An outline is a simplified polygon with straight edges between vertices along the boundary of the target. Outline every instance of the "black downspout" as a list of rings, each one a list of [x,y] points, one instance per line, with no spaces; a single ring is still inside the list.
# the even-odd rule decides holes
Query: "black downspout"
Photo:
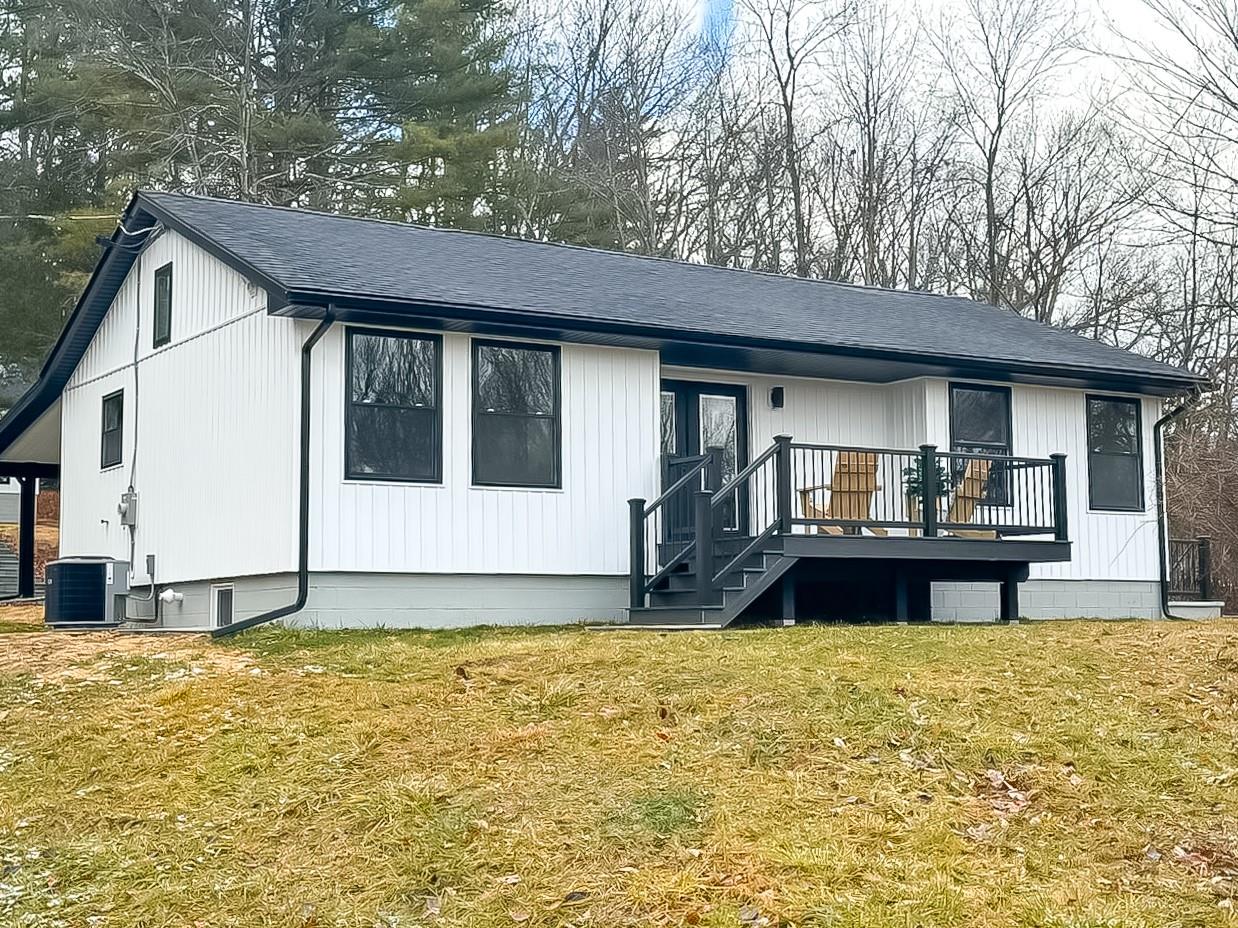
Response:
[[[334,321],[333,308],[328,308],[325,316],[303,344],[301,359],[300,408],[299,535],[298,540],[298,586],[296,599],[293,603],[211,631],[211,636],[217,638],[233,634],[301,611],[307,602],[309,583],[309,522],[310,488],[311,390],[312,350]]]
[[[1171,410],[1156,421],[1153,431],[1155,463],[1155,480],[1157,515],[1161,610],[1164,618],[1186,620],[1187,617],[1175,615],[1169,609],[1169,578],[1165,500],[1163,446],[1163,430],[1166,425],[1190,409],[1199,397],[1199,393],[1195,392],[1188,400]]]

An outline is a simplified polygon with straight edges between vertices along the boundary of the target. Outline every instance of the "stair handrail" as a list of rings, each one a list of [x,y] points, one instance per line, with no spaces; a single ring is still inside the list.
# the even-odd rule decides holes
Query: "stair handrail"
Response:
[[[688,488],[695,480],[699,486],[701,473],[713,464],[713,453],[705,452],[687,471],[650,503],[646,504],[642,498],[629,499],[630,517],[630,603],[633,608],[644,605],[645,596],[677,566],[695,553],[697,546],[695,536],[691,539],[664,565],[650,577],[645,574],[649,519],[673,497]],[[656,546],[658,542],[656,536],[652,542]]]
[[[694,477],[698,475],[708,467],[712,460],[712,453],[706,452],[697,463],[690,468],[657,498],[645,506],[643,514],[646,519],[665,503],[669,498],[688,484]]]
[[[767,461],[779,451],[779,443],[773,443],[764,452],[736,474],[731,480],[727,482],[714,493],[711,505],[716,508],[720,505],[723,500],[740,486]]]

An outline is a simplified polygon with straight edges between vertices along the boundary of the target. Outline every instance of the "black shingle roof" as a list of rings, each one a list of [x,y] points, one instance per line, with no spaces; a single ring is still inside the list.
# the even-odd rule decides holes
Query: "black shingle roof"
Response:
[[[1189,372],[964,298],[847,285],[538,242],[192,196],[143,192],[138,198],[216,244],[287,291],[516,311],[539,316],[648,326],[690,336],[713,336],[783,342],[790,350],[871,349],[922,357],[982,359],[1065,369],[1191,381],[1201,380]]]

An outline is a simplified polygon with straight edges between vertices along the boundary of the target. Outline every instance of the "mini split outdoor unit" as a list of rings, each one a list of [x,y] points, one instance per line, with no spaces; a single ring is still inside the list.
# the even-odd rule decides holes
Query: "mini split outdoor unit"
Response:
[[[123,621],[125,613],[125,597],[128,593],[128,562],[102,557],[71,557],[50,562],[46,569],[45,600],[45,623],[54,627],[94,627],[119,625]]]

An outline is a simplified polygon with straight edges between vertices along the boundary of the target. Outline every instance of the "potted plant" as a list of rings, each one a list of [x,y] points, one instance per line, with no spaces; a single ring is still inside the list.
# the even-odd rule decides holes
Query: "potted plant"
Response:
[[[915,522],[923,522],[922,507],[924,484],[924,460],[918,457],[914,463],[904,468],[902,473],[908,521]],[[950,486],[949,476],[941,458],[935,458],[937,499],[942,499],[948,495]],[[912,536],[919,535],[919,530],[913,528],[908,531]]]

